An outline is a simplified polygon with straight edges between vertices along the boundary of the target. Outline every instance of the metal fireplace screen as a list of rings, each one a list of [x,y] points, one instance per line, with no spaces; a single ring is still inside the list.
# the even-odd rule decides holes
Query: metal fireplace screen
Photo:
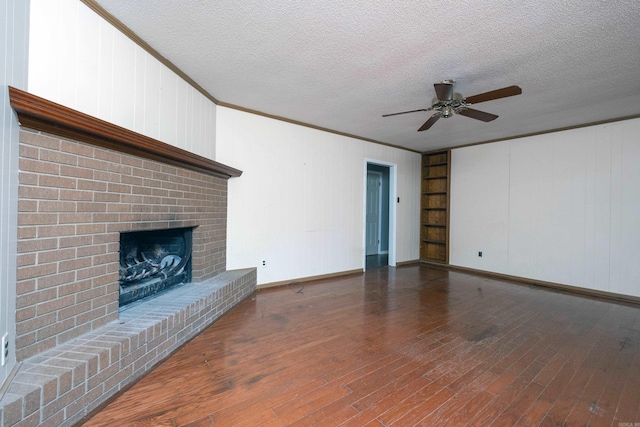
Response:
[[[120,289],[119,304],[122,306],[157,293],[176,284],[187,283],[191,280],[192,227],[171,229],[120,233],[120,262],[119,277]]]

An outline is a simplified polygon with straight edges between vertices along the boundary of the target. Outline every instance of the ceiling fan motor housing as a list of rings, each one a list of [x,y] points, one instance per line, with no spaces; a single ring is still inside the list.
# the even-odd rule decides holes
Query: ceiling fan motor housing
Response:
[[[440,112],[442,118],[446,118],[451,117],[457,109],[467,104],[464,101],[464,97],[459,93],[454,93],[451,100],[439,100],[436,96],[432,100],[432,110]]]

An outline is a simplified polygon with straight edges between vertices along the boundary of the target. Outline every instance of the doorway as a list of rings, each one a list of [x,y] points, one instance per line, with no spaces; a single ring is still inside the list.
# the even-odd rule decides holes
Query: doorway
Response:
[[[365,215],[365,242],[364,246],[365,260],[365,270],[372,268],[395,264],[395,256],[392,264],[390,260],[390,234],[391,181],[391,172],[392,166],[370,162],[366,163]]]
[[[382,173],[368,168],[367,173],[367,186],[366,209],[366,256],[377,255],[381,252],[382,243],[381,241],[382,229]]]

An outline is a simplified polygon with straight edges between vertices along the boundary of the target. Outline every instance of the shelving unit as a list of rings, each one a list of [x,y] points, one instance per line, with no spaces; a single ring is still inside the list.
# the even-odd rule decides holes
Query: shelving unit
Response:
[[[426,261],[444,263],[448,263],[449,217],[448,213],[449,205],[449,196],[450,154],[449,150],[443,150],[423,154],[422,159],[421,218],[421,234],[420,259]]]

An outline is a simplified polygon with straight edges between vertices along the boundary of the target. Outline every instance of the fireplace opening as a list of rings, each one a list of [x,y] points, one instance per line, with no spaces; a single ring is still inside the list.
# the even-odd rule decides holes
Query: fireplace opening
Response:
[[[176,228],[170,229],[120,233],[120,255],[119,282],[120,286],[119,305],[123,306],[158,293],[172,286],[184,283],[189,283],[191,279],[192,228]]]

